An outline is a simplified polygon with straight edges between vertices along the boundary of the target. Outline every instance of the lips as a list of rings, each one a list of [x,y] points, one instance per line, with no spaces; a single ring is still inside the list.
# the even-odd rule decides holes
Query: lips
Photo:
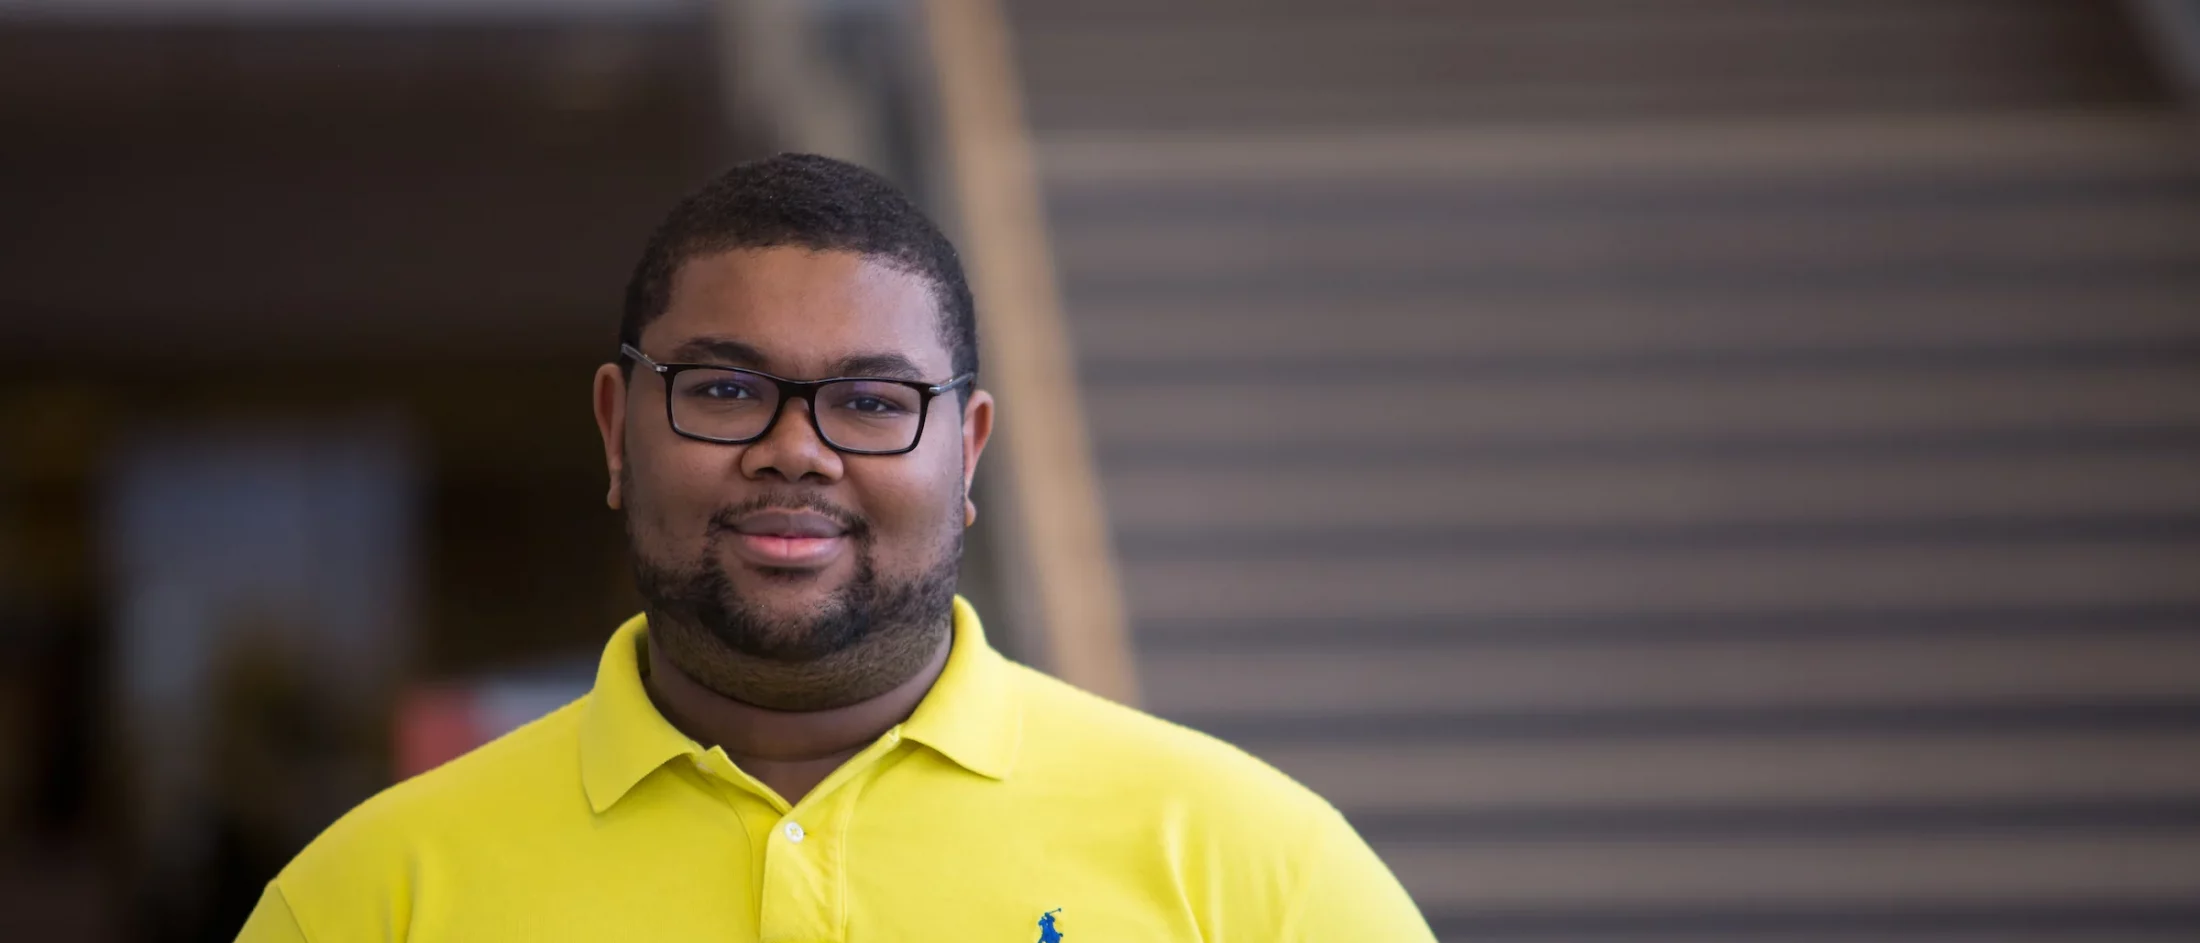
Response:
[[[844,536],[847,530],[836,522],[818,513],[801,511],[762,511],[740,517],[733,523],[733,529],[741,535],[798,538],[819,538]]]
[[[729,543],[739,558],[755,566],[779,571],[821,569],[833,563],[846,552],[850,542],[849,529],[830,517],[813,511],[774,509],[753,512],[736,517],[730,524],[736,538]]]

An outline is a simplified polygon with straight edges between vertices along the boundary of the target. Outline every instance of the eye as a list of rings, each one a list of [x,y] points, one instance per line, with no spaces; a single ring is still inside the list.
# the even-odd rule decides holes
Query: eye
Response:
[[[719,378],[700,379],[686,390],[685,395],[692,398],[722,402],[753,400],[760,397],[754,385],[737,378],[723,377]]]
[[[843,407],[857,412],[877,415],[889,415],[905,411],[901,405],[880,397],[863,395],[852,398],[843,403]]]
[[[909,388],[890,382],[864,380],[832,384],[819,392],[819,405],[839,415],[871,422],[899,422],[915,416],[922,405],[921,399]]]

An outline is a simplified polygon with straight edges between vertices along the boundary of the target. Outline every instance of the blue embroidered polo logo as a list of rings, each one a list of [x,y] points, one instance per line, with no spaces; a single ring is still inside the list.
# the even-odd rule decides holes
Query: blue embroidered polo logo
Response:
[[[1040,932],[1038,943],[1063,943],[1063,936],[1056,924],[1056,915],[1062,911],[1060,907],[1043,914],[1038,921],[1038,928]]]

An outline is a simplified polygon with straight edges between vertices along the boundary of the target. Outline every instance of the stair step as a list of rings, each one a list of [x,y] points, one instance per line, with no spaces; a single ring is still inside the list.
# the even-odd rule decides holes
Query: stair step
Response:
[[[1675,641],[1659,639],[1554,645],[1372,644],[1356,637],[1349,622],[1338,624],[1333,645],[1148,652],[1141,664],[1150,708],[1196,726],[1233,717],[1564,712],[1568,713],[1730,709],[1825,710],[2041,703],[2058,704],[2200,697],[2200,623],[2185,634],[2101,631],[2008,637],[1989,634],[1913,639],[1879,637]]]
[[[2200,899],[2200,828],[2129,831],[1985,830],[1975,834],[1832,836],[1720,840],[1421,843],[1377,843],[1377,850],[1423,907],[1434,912],[1470,908],[1537,908],[1659,905],[1699,907],[1739,901],[1791,907],[1893,908],[1947,906],[2146,903]]]
[[[1320,793],[1349,815],[1435,814],[1447,811],[1589,813],[1604,809],[1692,810],[1769,805],[1797,807],[2036,802],[2172,801],[2200,797],[2200,730],[2072,732],[2017,730],[1955,733],[1875,732],[1769,736],[1721,735],[1528,739],[1423,738],[1248,741],[1250,750]]]
[[[1761,110],[1986,107],[2137,100],[2157,97],[2160,89],[2131,62],[2136,43],[2114,18],[2072,3],[1966,2],[1826,5],[1695,3],[1650,14],[1604,3],[1392,5],[1387,13],[1336,6],[1257,7],[1208,5],[1168,10],[1020,3],[1012,6],[1033,121],[1039,128],[1173,125],[1184,126],[1467,120],[1507,115],[1638,116]]]
[[[1577,462],[1372,464],[1361,469],[1205,467],[1116,468],[1105,474],[1111,520],[1121,543],[1207,536],[1250,540],[1313,539],[1332,529],[1422,531],[1456,528],[1807,527],[1813,524],[1900,524],[1904,522],[2061,520],[2092,515],[2190,515],[2200,511],[2200,448],[2132,455],[2055,452],[2017,463],[2002,457],[1959,456],[1810,458],[1758,457]]]
[[[1133,619],[1174,621],[1190,627],[1218,619],[1350,620],[1417,617],[1496,618],[1716,612],[1738,616],[1811,609],[1835,612],[1901,608],[1985,606],[2188,605],[2200,600],[2200,540],[2186,536],[2160,540],[1987,541],[1819,547],[1745,546],[1712,549],[1478,554],[1442,553],[1285,558],[1124,561],[1123,570]]]
[[[1056,244],[1071,282],[1108,279],[1224,281],[1275,277],[1427,278],[1441,273],[1465,282],[1486,274],[1565,273],[1583,281],[1618,279],[1634,271],[1743,269],[1758,277],[1781,271],[1868,271],[1876,266],[1933,265],[1957,272],[2003,266],[2083,267],[2121,260],[2154,260],[2200,268],[2200,199],[2184,201],[2012,206],[1973,210],[1957,215],[1935,207],[1777,214],[1700,212],[1681,219],[1612,213],[1589,219],[1522,219],[1495,221],[1431,219],[1305,224],[1273,219],[1216,220],[1158,218],[1118,224],[1081,224],[1061,226]]]
[[[1532,297],[1501,297],[1468,289],[1458,294],[1417,299],[1263,298],[1113,300],[1087,297],[1074,306],[1072,328],[1083,367],[1099,375],[1129,367],[1176,366],[1188,371],[1224,369],[1236,364],[1457,363],[1461,373],[1508,360],[1618,365],[1647,362],[1730,364],[1824,357],[1993,357],[2004,351],[2053,351],[2080,358],[2090,348],[2187,349],[2200,338],[2200,315],[2192,311],[2200,274],[2102,284],[2092,282],[2026,290],[1983,284],[1888,292],[1750,293],[1726,289],[1649,295],[1580,285]]]
[[[1777,435],[1868,436],[2030,430],[2069,427],[2127,429],[2200,427],[2200,371],[2187,364],[2164,365],[1955,369],[1890,367],[1869,370],[1799,369],[1761,375],[1519,378],[1343,378],[1352,382],[1325,382],[1319,373],[1296,381],[1143,383],[1110,389],[1087,400],[1093,434],[1102,449],[1284,445],[1307,450],[1428,443],[1522,443],[1589,440],[1730,439]]]
[[[2018,180],[2114,181],[2189,179],[2200,134],[2177,111],[2136,106],[2123,109],[1904,116],[1883,114],[1804,119],[1772,116],[1661,124],[1430,125],[1341,134],[1315,129],[1244,132],[1135,130],[1050,134],[1035,142],[1050,204],[1115,196],[1134,186],[1141,196],[1257,193],[1288,207],[1311,187],[1340,185],[1374,191],[1428,186],[1481,188],[1492,198],[1516,191],[1551,198],[1574,192],[1583,198],[1676,186],[1701,197],[1802,186],[1856,187],[1935,179],[1952,188],[1995,186]]]

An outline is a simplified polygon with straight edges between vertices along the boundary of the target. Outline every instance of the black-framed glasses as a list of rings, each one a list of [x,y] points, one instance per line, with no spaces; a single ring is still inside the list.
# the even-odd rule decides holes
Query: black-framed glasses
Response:
[[[792,380],[752,370],[696,363],[658,363],[628,344],[621,344],[621,353],[659,374],[666,391],[666,415],[673,430],[686,438],[732,445],[752,443],[770,434],[789,400],[804,400],[815,433],[829,446],[845,454],[892,455],[913,451],[919,441],[931,400],[971,382],[976,374],[966,373],[940,384],[888,378],[836,377],[810,381]]]

